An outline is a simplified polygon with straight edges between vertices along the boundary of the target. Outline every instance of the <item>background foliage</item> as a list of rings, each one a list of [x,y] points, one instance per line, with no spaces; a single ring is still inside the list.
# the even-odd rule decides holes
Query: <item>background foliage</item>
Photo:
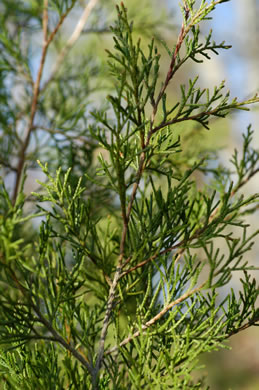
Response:
[[[209,23],[213,10],[225,1],[185,1],[181,2],[182,24],[178,32],[174,25],[174,44],[169,46],[164,39],[170,21],[161,10],[161,15],[153,15],[151,7],[142,7],[142,13],[133,1],[117,7],[116,15],[113,2],[45,1],[41,3],[32,1],[1,1],[1,134],[0,159],[2,166],[0,217],[1,304],[0,338],[2,347],[0,363],[3,388],[97,388],[101,389],[152,388],[196,389],[206,387],[204,380],[194,375],[200,354],[224,348],[230,336],[258,323],[258,288],[251,272],[256,269],[246,259],[258,231],[249,230],[246,216],[258,210],[258,194],[243,195],[242,189],[258,172],[259,152],[252,147],[253,129],[249,126],[243,136],[243,149],[232,153],[230,169],[217,164],[216,150],[202,142],[205,132],[216,125],[215,121],[259,101],[257,95],[242,101],[231,98],[223,83],[211,89],[199,87],[199,79],[191,74],[184,83],[180,72],[193,62],[198,63],[231,47],[224,42],[214,42],[211,31],[205,37],[201,30],[203,23]],[[241,290],[219,295],[235,273],[243,272]],[[38,165],[41,169],[35,192],[30,191],[30,176],[39,174]],[[80,36],[82,44],[75,45]]]

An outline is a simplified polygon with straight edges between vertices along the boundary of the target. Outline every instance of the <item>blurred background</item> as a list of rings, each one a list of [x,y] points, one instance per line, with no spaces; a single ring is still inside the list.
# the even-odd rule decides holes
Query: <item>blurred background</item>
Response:
[[[42,102],[37,117],[38,132],[29,145],[29,153],[42,161],[52,161],[53,165],[60,166],[80,158],[80,152],[84,153],[88,150],[79,125],[76,121],[76,108],[73,99],[73,83],[78,82],[82,84],[81,108],[85,110],[87,116],[92,109],[102,103],[112,86],[107,73],[107,56],[104,49],[113,47],[112,36],[109,29],[115,18],[115,0],[97,0],[87,20],[80,37],[68,52],[64,61],[59,64],[60,70],[59,84],[51,86],[46,93],[48,103]],[[200,87],[213,87],[226,79],[226,86],[231,92],[231,96],[244,100],[259,91],[259,0],[233,0],[219,5],[212,14],[213,19],[201,24],[201,33],[204,37],[212,27],[214,40],[218,43],[224,41],[232,46],[231,50],[220,51],[218,56],[213,54],[210,61],[206,60],[203,64],[187,63],[178,73],[168,92],[172,102],[179,96],[179,85],[187,83],[189,78],[199,75],[198,83]],[[259,390],[259,337],[258,328],[251,328],[232,337],[227,344],[232,350],[222,350],[203,357],[201,363],[206,364],[206,368],[201,370],[212,390]],[[161,81],[168,68],[169,58],[160,44],[161,39],[167,42],[168,47],[172,49],[181,26],[181,14],[177,0],[123,0],[129,11],[129,16],[134,22],[136,35],[142,37],[142,45],[148,44],[153,35],[162,54],[161,73]],[[250,112],[240,111],[233,114],[231,119],[214,121],[209,132],[203,129],[195,135],[200,148],[219,149],[219,162],[225,166],[229,166],[229,160],[235,148],[240,150],[242,146],[242,136],[250,122],[254,131],[254,147],[259,148],[259,107],[252,107]],[[33,78],[37,74],[41,52],[42,37],[41,14],[38,9],[40,4],[35,0],[0,0],[0,13],[9,20],[9,26],[14,38],[18,23],[24,26],[23,47],[24,53],[29,56],[30,68]],[[48,55],[43,75],[43,85],[51,76],[60,52],[70,38],[88,1],[79,0],[65,22],[55,42]],[[29,88],[12,77],[6,81],[10,84],[10,98],[20,111],[24,111],[30,99]],[[8,145],[8,156],[3,160],[1,170],[8,188],[12,193],[15,175],[10,166],[16,164],[15,155],[17,150],[14,139],[14,145]],[[25,184],[25,189],[28,194],[37,188],[36,178],[43,179],[34,157],[28,156],[28,178]],[[259,192],[259,176],[253,178],[244,189],[248,194]],[[246,260],[258,266],[259,240],[258,239]],[[191,154],[193,141],[188,135],[192,128],[183,127],[178,130],[185,133],[183,141]],[[15,118],[20,137],[24,136],[24,124],[21,118]],[[80,64],[85,70],[77,81],[73,76],[73,72]],[[252,227],[258,227],[259,211],[248,220]],[[236,274],[228,288],[238,289],[240,275]],[[59,98],[67,101],[67,112],[59,112]],[[81,145],[75,143],[72,148],[68,141],[76,136]],[[57,18],[54,11],[49,25],[54,26]],[[58,147],[58,155],[53,155],[50,145]],[[68,120],[64,124],[61,119],[67,115]],[[94,82],[97,73],[100,81]],[[10,157],[11,162],[9,167],[7,162]],[[12,158],[12,146],[15,150]],[[87,162],[82,169],[87,169]]]

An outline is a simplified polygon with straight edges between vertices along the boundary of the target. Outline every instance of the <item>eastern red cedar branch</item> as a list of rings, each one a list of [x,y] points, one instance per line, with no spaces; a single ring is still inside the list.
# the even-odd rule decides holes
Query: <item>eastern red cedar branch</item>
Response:
[[[184,39],[191,28],[197,21],[197,20],[200,15],[198,12],[190,21],[187,25],[183,22],[172,57],[166,77],[161,89],[156,99],[152,99],[151,105],[152,103],[153,108],[150,120],[150,129],[146,141],[142,140],[141,144],[142,152],[140,156],[139,166],[129,202],[126,216],[123,217],[123,227],[120,245],[120,253],[118,261],[118,265],[116,270],[111,288],[109,293],[106,312],[104,318],[101,334],[97,359],[95,368],[96,372],[95,374],[96,378],[100,369],[104,353],[104,345],[107,334],[109,324],[109,320],[111,315],[117,285],[121,276],[123,264],[122,263],[124,255],[124,250],[128,228],[128,225],[133,204],[135,200],[140,181],[145,168],[145,164],[146,154],[144,150],[149,146],[154,131],[153,127],[158,107],[161,100],[174,74],[175,63]],[[185,5],[185,22],[189,17],[189,8]],[[145,262],[141,262],[141,266],[145,265],[150,259]],[[214,3],[216,4],[222,2],[220,0]],[[121,3],[123,7],[125,11],[125,5]],[[136,269],[135,267],[131,272]]]

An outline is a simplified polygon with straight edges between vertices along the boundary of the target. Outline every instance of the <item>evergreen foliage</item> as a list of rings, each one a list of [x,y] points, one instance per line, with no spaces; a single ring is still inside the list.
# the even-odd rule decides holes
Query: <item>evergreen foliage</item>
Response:
[[[258,210],[258,194],[243,196],[242,189],[259,171],[259,152],[251,147],[253,132],[250,125],[243,136],[243,149],[241,153],[235,150],[231,159],[232,169],[215,165],[215,155],[197,150],[197,155],[189,156],[176,124],[196,122],[198,131],[208,131],[212,118],[224,118],[235,110],[247,110],[247,105],[259,102],[257,95],[243,102],[224,92],[224,81],[212,90],[199,88],[198,76],[180,87],[180,100],[172,104],[167,95],[168,88],[172,88],[178,70],[188,61],[201,62],[220,50],[231,48],[225,42],[217,43],[212,40],[212,31],[203,40],[200,36],[200,24],[209,19],[214,8],[227,0],[181,1],[182,25],[175,46],[171,49],[164,41],[161,52],[168,57],[169,67],[161,83],[161,59],[155,38],[146,46],[139,40],[123,3],[117,6],[117,19],[111,29],[115,48],[107,50],[109,62],[109,77],[105,72],[98,81],[102,60],[85,54],[74,64],[68,60],[61,65],[70,46],[60,52],[57,71],[43,76],[49,46],[59,52],[62,45],[60,29],[67,16],[80,1],[55,0],[39,2],[14,0],[12,5],[6,0],[2,4],[0,45],[1,51],[0,106],[1,134],[0,157],[2,175],[0,197],[0,365],[1,389],[206,389],[203,379],[194,379],[193,373],[199,366],[198,359],[202,353],[225,348],[228,337],[259,323],[259,310],[256,306],[258,286],[252,276],[248,254],[259,231],[251,231],[246,220],[247,214]],[[43,42],[38,72],[34,81],[25,34],[42,30]],[[47,179],[38,180],[39,188],[30,195],[25,194],[27,175],[38,164]],[[237,271],[243,273],[239,294],[232,289],[223,297],[219,294]],[[107,77],[110,91],[104,103],[100,104],[91,95],[98,92]],[[197,184],[197,172],[205,177],[203,186]],[[10,180],[14,181],[13,191],[9,190]],[[94,7],[94,0],[87,5]]]

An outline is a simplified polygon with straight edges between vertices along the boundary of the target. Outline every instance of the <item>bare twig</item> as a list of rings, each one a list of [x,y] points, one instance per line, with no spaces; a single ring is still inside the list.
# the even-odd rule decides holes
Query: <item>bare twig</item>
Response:
[[[156,259],[160,256],[162,256],[165,254],[169,253],[178,248],[180,248],[179,253],[178,251],[177,257],[180,253],[182,255],[184,248],[181,248],[182,245],[187,243],[186,241],[182,240],[177,244],[158,253],[146,259],[127,270],[122,273],[120,277],[121,278],[130,273],[131,273],[137,269],[140,268],[144,267],[147,264]],[[194,238],[190,238],[188,241],[188,242],[192,240]],[[178,256],[177,259],[178,261]]]
[[[166,78],[158,95],[153,105],[153,110],[151,118],[150,132],[152,129],[157,111],[158,107],[163,95],[164,95],[165,91],[169,84],[169,83],[173,76],[174,72],[174,68],[176,60],[177,57],[185,37],[187,33],[187,30],[184,24],[183,22],[180,33],[178,37],[175,49],[170,63],[168,72],[166,76]]]
[[[43,86],[42,89],[43,91],[47,86],[56,76],[60,69],[65,57],[69,51],[78,39],[83,31],[83,29],[88,18],[92,10],[95,6],[98,1],[99,0],[90,0],[86,6],[83,13],[76,26],[72,34],[66,43],[66,44],[60,53],[57,59],[55,64],[54,64],[52,72],[50,76]]]
[[[65,18],[72,8],[73,7],[68,8],[65,14],[63,14],[55,28],[48,38],[48,0],[44,0],[43,17],[43,37],[44,37],[39,69],[38,71],[36,80],[34,84],[32,101],[29,121],[25,138],[20,151],[19,155],[19,159],[16,171],[17,171],[16,176],[14,191],[12,199],[13,204],[15,203],[17,196],[22,175],[24,165],[26,158],[26,152],[29,145],[31,134],[33,131],[34,126],[33,125],[38,103],[38,99],[40,91],[40,84],[47,53],[48,48],[62,24]]]
[[[103,323],[100,340],[99,344],[99,348],[96,362],[94,370],[93,381],[94,384],[96,384],[98,373],[101,367],[103,357],[104,353],[104,347],[105,341],[107,334],[110,317],[114,305],[114,301],[116,289],[120,277],[121,271],[121,267],[118,266],[109,292],[109,296],[108,298],[106,311]]]
[[[14,204],[15,203],[18,192],[20,182],[25,161],[25,157],[26,151],[28,147],[33,126],[33,123],[36,111],[37,103],[38,99],[40,82],[42,74],[48,46],[47,37],[47,32],[48,14],[47,10],[48,4],[48,0],[44,0],[43,19],[43,31],[44,39],[42,53],[41,57],[39,70],[37,76],[36,81],[34,84],[33,96],[32,100],[31,111],[27,131],[24,142],[21,149],[17,169],[16,179],[13,196],[12,200]]]

